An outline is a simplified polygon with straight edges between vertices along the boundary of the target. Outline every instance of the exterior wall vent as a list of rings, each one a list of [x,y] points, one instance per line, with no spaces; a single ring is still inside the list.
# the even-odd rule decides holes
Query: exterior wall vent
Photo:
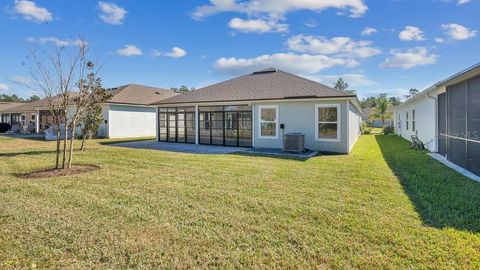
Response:
[[[287,133],[284,135],[283,142],[283,151],[288,152],[302,152],[305,150],[304,145],[304,134],[298,133]]]

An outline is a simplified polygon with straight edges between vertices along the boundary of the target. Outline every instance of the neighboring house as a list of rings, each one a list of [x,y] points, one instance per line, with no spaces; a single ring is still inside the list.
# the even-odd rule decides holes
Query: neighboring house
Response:
[[[301,77],[271,68],[229,80],[181,95],[153,103],[158,106],[158,129],[157,138],[160,141],[262,148],[282,148],[284,133],[301,133],[305,135],[305,147],[309,149],[341,153],[349,153],[360,135],[361,108],[356,95],[352,95]]]
[[[0,122],[11,124],[9,125],[19,124],[26,127],[26,126],[31,125],[37,126],[38,122],[38,114],[35,108],[36,105],[41,105],[41,101],[36,101],[28,103],[11,103],[10,106],[0,106],[0,116],[1,114]]]
[[[102,112],[104,121],[101,125],[98,132],[98,137],[113,138],[121,138],[155,136],[156,132],[156,110],[154,106],[149,106],[150,103],[178,95],[178,94],[172,91],[153,87],[131,84],[128,85],[107,89],[112,96],[108,102],[102,105]],[[45,99],[37,101],[23,104],[7,109],[0,111],[4,115],[10,115],[9,119],[5,118],[7,123],[20,123],[25,126],[33,122],[36,126],[36,133],[42,132],[51,125],[53,124],[53,118],[48,110],[47,101]],[[27,119],[24,123],[22,119]]]
[[[22,103],[10,102],[0,102],[0,123],[10,123],[11,121],[11,115],[7,113],[2,114],[2,111],[10,109],[17,106],[22,105]]]
[[[409,140],[412,135],[418,135],[419,139],[423,141],[431,152],[437,152],[445,157],[450,161],[480,176],[480,63],[471,67],[435,84],[417,95],[409,99],[397,107],[395,113],[395,125],[397,134]]]
[[[362,119],[366,124],[367,122],[367,126],[377,128],[382,128],[382,120],[378,118],[373,117],[374,112],[375,108],[363,108],[362,113]],[[393,126],[393,120],[389,120],[391,119],[384,121],[385,126]]]

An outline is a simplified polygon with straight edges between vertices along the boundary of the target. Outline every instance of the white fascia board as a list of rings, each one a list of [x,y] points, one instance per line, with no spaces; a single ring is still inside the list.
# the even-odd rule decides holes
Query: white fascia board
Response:
[[[284,103],[288,102],[311,101],[328,101],[351,100],[355,100],[358,104],[358,108],[362,108],[359,103],[358,98],[352,97],[339,97],[331,98],[325,97],[327,98],[321,98],[289,99],[281,99],[259,100],[232,101],[210,102],[202,102],[184,103],[180,103],[158,104],[154,106],[161,107],[179,107],[196,106],[194,105],[203,106],[226,105],[249,105],[253,104],[272,103]]]

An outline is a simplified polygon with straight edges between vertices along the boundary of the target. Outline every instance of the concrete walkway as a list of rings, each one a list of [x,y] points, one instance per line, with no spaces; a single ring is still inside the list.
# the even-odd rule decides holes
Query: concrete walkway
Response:
[[[205,145],[201,145],[181,143],[161,142],[149,140],[149,141],[126,142],[110,144],[112,146],[124,147],[129,148],[144,149],[159,150],[177,152],[189,153],[200,154],[226,154],[248,150],[250,148],[234,147],[223,146]]]
[[[448,167],[469,178],[475,181],[480,182],[480,176],[478,176],[467,170],[453,163],[448,160],[443,156],[437,153],[428,153],[429,156],[438,161],[442,163]]]

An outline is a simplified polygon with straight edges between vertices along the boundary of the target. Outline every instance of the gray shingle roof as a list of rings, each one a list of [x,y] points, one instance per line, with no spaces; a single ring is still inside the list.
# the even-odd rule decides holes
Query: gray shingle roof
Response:
[[[141,85],[129,84],[130,85],[121,86],[113,89],[109,89],[109,93],[112,94],[112,98],[109,101],[109,103],[128,104],[145,105],[165,99],[179,95],[171,90]]]
[[[263,70],[205,87],[185,94],[180,95],[153,103],[151,104],[165,104],[210,102],[233,101],[266,100],[277,99],[321,98],[344,97],[356,97],[350,94],[298,76],[272,68],[269,69]]]
[[[148,105],[153,102],[155,102],[178,95],[180,95],[171,90],[147,86],[132,84],[131,84],[109,89],[108,90],[112,96],[108,103],[138,105]],[[40,108],[44,108],[48,106],[47,98],[38,101],[27,103],[18,103],[13,106],[0,106],[0,112],[9,113],[20,113],[34,111]],[[72,92],[70,95],[75,96],[77,92]]]
[[[0,113],[3,110],[7,110],[11,108],[16,107],[20,105],[22,105],[22,103],[14,102],[0,102]]]

